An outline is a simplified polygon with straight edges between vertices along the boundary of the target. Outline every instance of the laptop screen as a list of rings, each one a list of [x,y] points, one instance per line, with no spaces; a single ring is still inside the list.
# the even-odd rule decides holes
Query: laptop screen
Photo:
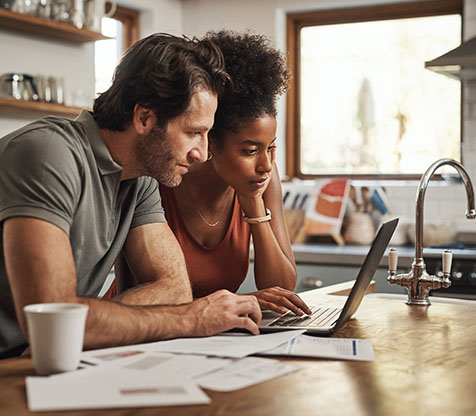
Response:
[[[336,324],[336,330],[344,323],[355,313],[358,308],[377,269],[381,259],[383,256],[398,223],[398,218],[397,218],[382,224],[372,244],[360,270],[355,283],[345,304],[342,312]]]

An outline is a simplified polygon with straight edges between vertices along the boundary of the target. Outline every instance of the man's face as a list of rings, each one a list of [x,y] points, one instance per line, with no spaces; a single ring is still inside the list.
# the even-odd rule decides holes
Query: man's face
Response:
[[[208,147],[208,133],[212,126],[217,105],[217,95],[210,91],[201,89],[193,94],[188,110],[184,113],[168,122],[165,128],[155,126],[149,135],[140,136],[136,146],[136,157],[142,168],[142,174],[153,177],[163,184],[169,187],[176,187],[181,183],[183,175],[187,173],[191,164],[196,161],[203,162],[207,159]]]

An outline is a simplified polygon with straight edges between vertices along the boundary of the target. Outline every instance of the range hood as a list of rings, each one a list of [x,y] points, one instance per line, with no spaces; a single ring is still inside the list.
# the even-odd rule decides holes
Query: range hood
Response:
[[[464,42],[458,47],[439,57],[425,63],[425,68],[429,69],[447,76],[461,80],[476,80],[476,37]]]

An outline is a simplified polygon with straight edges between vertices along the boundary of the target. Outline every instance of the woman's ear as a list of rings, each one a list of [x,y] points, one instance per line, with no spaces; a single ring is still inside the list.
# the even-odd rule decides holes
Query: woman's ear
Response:
[[[210,136],[210,133],[208,136],[208,152],[212,154],[213,155],[218,152],[218,150],[214,140],[213,141],[213,137]]]
[[[155,115],[153,111],[142,106],[137,103],[134,108],[133,119],[133,124],[135,129],[137,133],[142,135],[149,134],[152,129],[156,124],[157,120]]]

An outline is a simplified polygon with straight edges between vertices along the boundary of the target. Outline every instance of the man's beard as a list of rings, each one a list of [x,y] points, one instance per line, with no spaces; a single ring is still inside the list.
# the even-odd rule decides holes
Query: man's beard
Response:
[[[170,139],[167,138],[166,128],[162,128],[156,125],[154,126],[149,135],[143,136],[141,140],[138,140],[136,148],[136,157],[141,166],[144,175],[154,177],[160,183],[168,187],[176,187],[182,182],[182,175],[174,174],[177,164],[177,158],[173,150]]]

